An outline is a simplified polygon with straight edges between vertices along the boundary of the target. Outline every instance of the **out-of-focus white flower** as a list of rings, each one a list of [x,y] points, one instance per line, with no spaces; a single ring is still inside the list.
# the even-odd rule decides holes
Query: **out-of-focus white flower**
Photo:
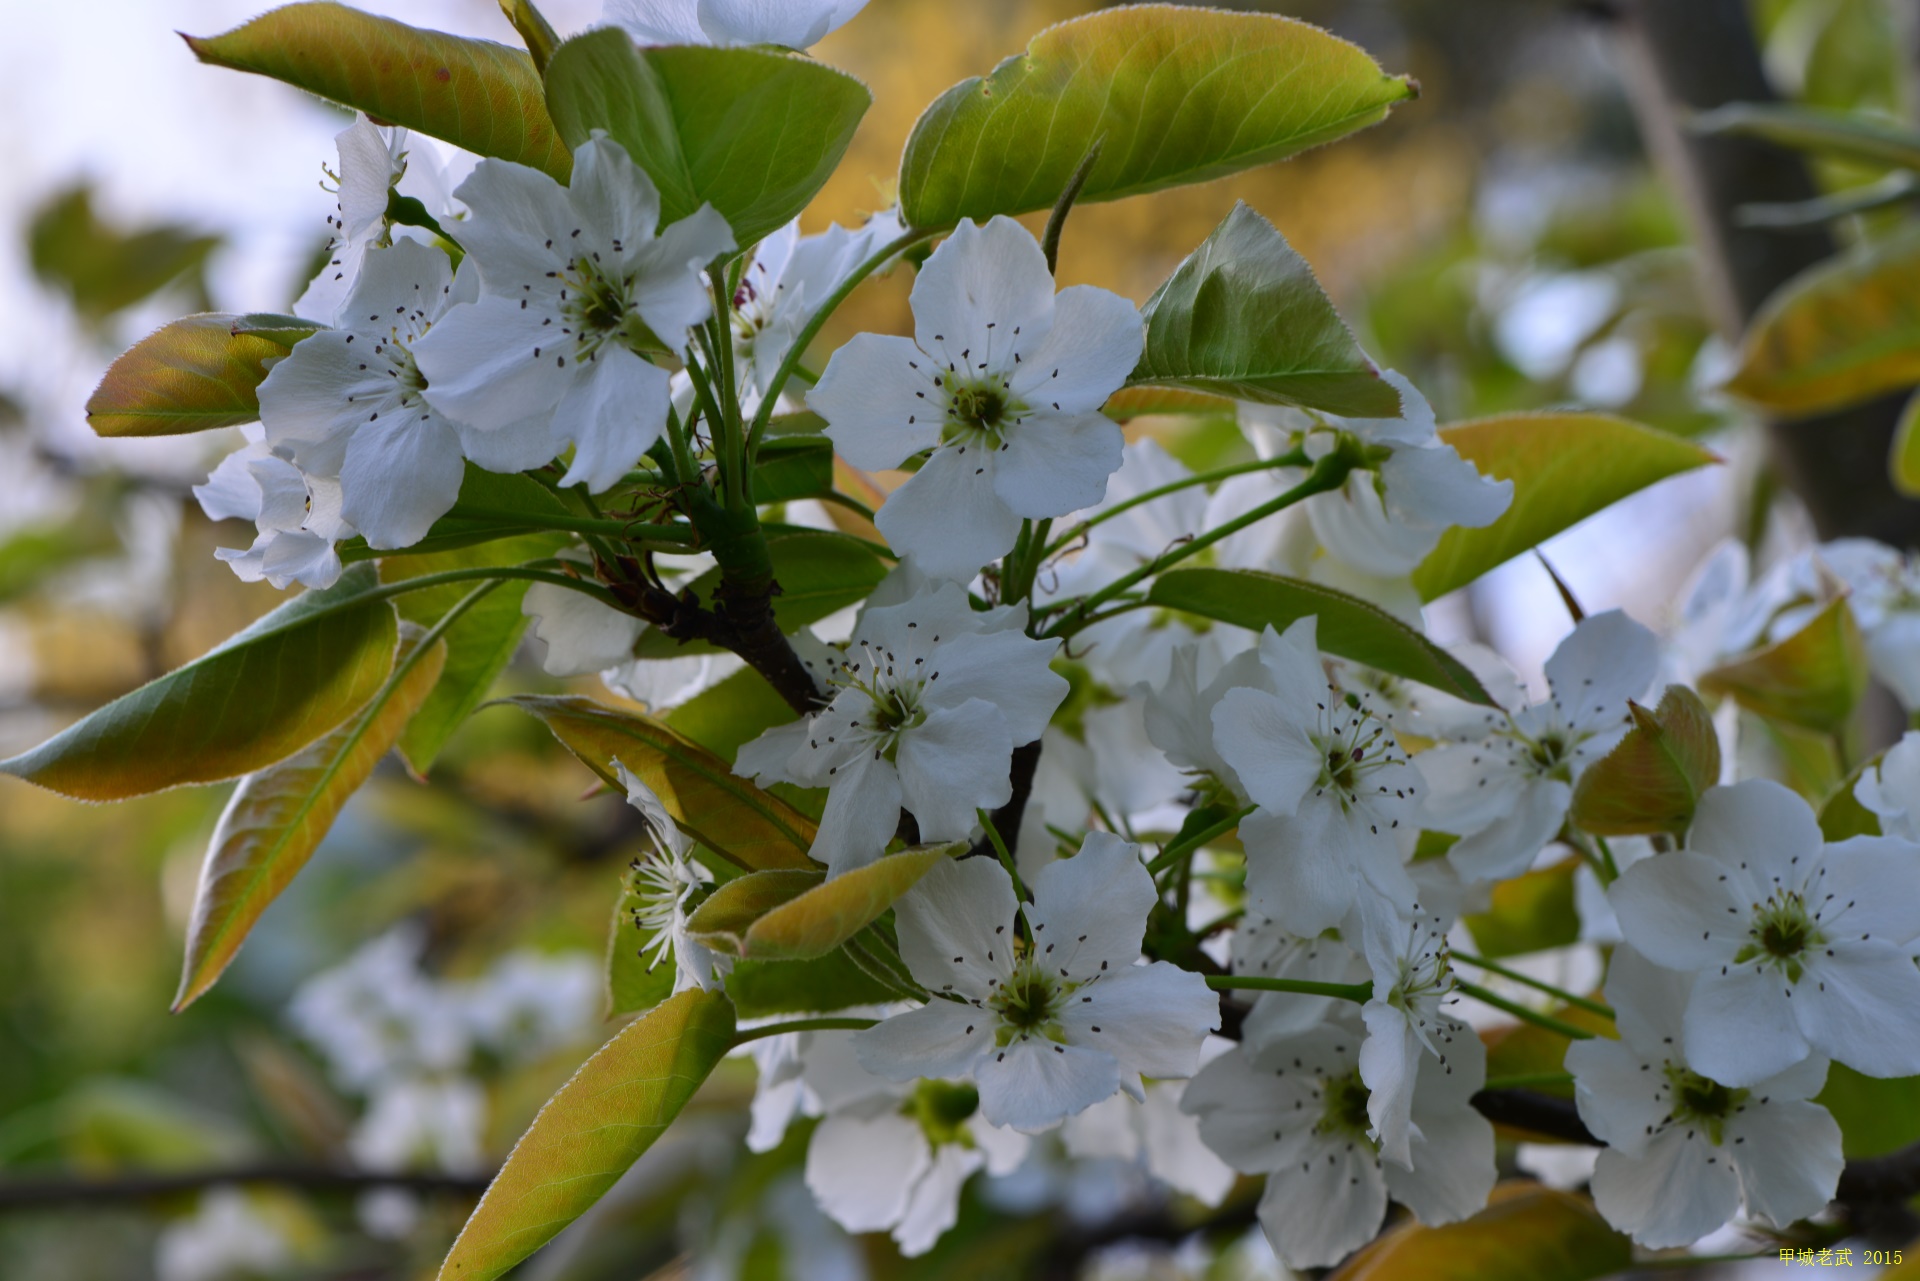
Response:
[[[1854,790],[1855,799],[1878,817],[1882,834],[1920,843],[1920,732],[1909,731],[1872,766],[1863,770]]]
[[[436,1078],[407,1078],[379,1084],[372,1090],[369,1107],[348,1136],[347,1147],[361,1167],[372,1170],[436,1169],[463,1173],[483,1167],[482,1137],[486,1122],[486,1094],[476,1082],[455,1075]]]
[[[338,580],[343,568],[334,545],[356,533],[341,515],[342,495],[338,481],[306,476],[292,463],[273,454],[264,439],[264,428],[254,424],[243,429],[248,442],[217,465],[206,481],[192,491],[210,520],[243,519],[255,522],[259,534],[248,549],[216,548],[215,557],[228,563],[243,582],[267,581],[280,590],[297,581],[310,588],[326,588]]]
[[[523,949],[499,959],[482,978],[466,988],[466,1012],[477,1041],[508,1060],[533,1060],[592,1039],[601,1015],[603,967],[583,953],[548,955]]]
[[[864,8],[868,0],[606,0],[605,21],[626,30],[642,43],[657,45],[689,44],[722,46],[780,45],[795,49],[806,49],[849,21]]]
[[[165,1225],[156,1246],[155,1269],[159,1281],[237,1281],[263,1274],[274,1275],[298,1262],[296,1247],[272,1216],[263,1212],[249,1193],[233,1187],[216,1187],[203,1194],[193,1215]]]
[[[293,995],[288,1014],[295,1027],[326,1059],[336,1080],[345,1088],[359,1092],[398,1076],[454,1072],[465,1066],[473,1044],[470,1023],[457,993],[426,976],[418,966],[424,942],[418,929],[403,925],[367,944],[345,962],[310,979]]]

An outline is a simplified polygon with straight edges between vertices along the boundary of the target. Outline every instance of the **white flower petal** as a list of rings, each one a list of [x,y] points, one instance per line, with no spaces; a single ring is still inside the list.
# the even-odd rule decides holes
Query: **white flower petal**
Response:
[[[925,696],[930,705],[955,706],[970,698],[987,699],[999,708],[1016,745],[1030,742],[1039,737],[1069,692],[1068,682],[1050,668],[1051,660],[1058,651],[1057,642],[1038,642],[1017,630],[953,635],[938,653],[938,681],[928,686]]]
[[[993,485],[992,457],[950,446],[937,449],[919,471],[888,497],[874,521],[894,551],[912,556],[921,570],[934,577],[970,580],[982,566],[1011,550],[1018,536],[1021,520],[999,497]]]
[[[1920,1009],[1920,973],[1907,949],[1876,938],[1865,942],[1836,941],[1806,959],[1806,976],[1793,988],[1792,1011],[1808,1041],[1824,1054],[1868,1076],[1888,1078],[1920,1074],[1920,1024],[1913,1012]]]
[[[1144,346],[1144,328],[1139,309],[1126,297],[1092,286],[1074,286],[1061,291],[1054,297],[1051,328],[1043,340],[1022,354],[1023,358],[1012,376],[1012,394],[1036,409],[1046,406],[1066,415],[1095,413],[1126,381],[1138,363]]]
[[[444,419],[430,412],[401,412],[382,420],[361,425],[348,442],[340,477],[343,495],[343,516],[364,534],[372,549],[404,548],[421,541],[435,521],[455,505],[464,475],[459,435]]]
[[[1617,609],[1584,618],[1548,659],[1545,670],[1555,700],[1572,724],[1586,726],[1625,716],[1624,700],[1644,697],[1658,669],[1658,639],[1646,628]]]
[[[1331,1267],[1377,1235],[1386,1210],[1387,1192],[1380,1164],[1358,1144],[1348,1144],[1327,1153],[1331,1160],[1312,1161],[1310,1170],[1291,1165],[1270,1175],[1258,1207],[1259,1220],[1276,1254],[1292,1270]]]
[[[979,1090],[981,1115],[989,1122],[1032,1134],[1052,1127],[1070,1115],[1112,1096],[1122,1087],[1120,1066],[1113,1056],[1102,1051],[1030,1037],[984,1057],[973,1072]]]
[[[1293,815],[1303,797],[1328,767],[1325,756],[1309,737],[1294,708],[1276,696],[1263,691],[1243,690],[1215,705],[1212,714],[1216,749],[1247,787],[1249,798],[1271,815]]]
[[[1688,1005],[1684,1043],[1686,1061],[1696,1071],[1730,1088],[1749,1086],[1783,1071],[1807,1057],[1810,1047],[1795,1014],[1805,1019],[1800,1002],[1789,997],[1786,982],[1777,972],[1747,965],[1723,973],[1711,969],[1696,979]]]
[[[995,216],[983,227],[964,219],[921,267],[911,292],[916,344],[944,368],[976,368],[983,360],[996,370],[1013,366],[1012,352],[1025,354],[1038,348],[1050,330],[1055,309],[1054,282],[1037,239],[1017,222],[1005,216]]]
[[[950,986],[962,996],[984,998],[1013,971],[1012,929],[1017,906],[1010,878],[994,859],[979,858],[938,862],[896,906],[897,928],[901,956],[916,980],[936,993]]]
[[[903,793],[895,765],[862,750],[836,768],[811,853],[812,858],[827,863],[830,877],[869,864],[880,857],[896,829]]]
[[[807,392],[807,405],[828,423],[825,433],[839,454],[854,466],[871,470],[896,467],[907,458],[938,443],[944,416],[944,399],[933,381],[934,363],[907,338],[874,334],[859,334],[834,352],[817,385]]]
[[[1845,1162],[1840,1128],[1827,1109],[1806,1101],[1781,1101],[1727,1118],[1722,1150],[1738,1172],[1747,1212],[1781,1228],[1821,1212],[1834,1197]]]
[[[993,1028],[991,1016],[966,1004],[936,998],[925,1006],[891,1016],[875,1026],[856,1033],[852,1041],[861,1066],[869,1072],[892,1081],[961,1076],[972,1070],[978,1058],[993,1051]]]
[[[1755,779],[1709,789],[1700,799],[1687,839],[1687,847],[1715,859],[1724,871],[1744,871],[1751,882],[1750,897],[1761,897],[1778,882],[1797,888],[1810,872],[1824,840],[1811,807],[1801,798],[1773,780]],[[1737,892],[1749,889],[1736,877],[1732,880]]]
[[[1722,1158],[1703,1132],[1675,1129],[1659,1136],[1640,1158],[1630,1158],[1610,1148],[1598,1156],[1591,1188],[1597,1207],[1610,1223],[1650,1249],[1688,1245],[1724,1225],[1739,1205],[1740,1181],[1731,1163]]]
[[[890,1107],[870,1117],[857,1111],[837,1112],[823,1119],[809,1141],[805,1164],[805,1182],[824,1212],[848,1232],[860,1233],[886,1230],[903,1219],[916,1185],[933,1166],[933,1154],[918,1122]]]
[[[573,347],[570,339],[557,341],[552,326],[543,326],[541,311],[520,308],[512,299],[496,295],[451,309],[411,350],[429,385],[423,395],[433,408],[476,431],[521,428],[550,414],[570,389],[577,372],[571,361],[564,367],[555,362]]]
[[[1464,879],[1472,881],[1501,880],[1524,872],[1560,829],[1571,801],[1572,789],[1563,781],[1548,779],[1532,779],[1521,788],[1511,811],[1478,831],[1465,836],[1448,851],[1448,860]]]
[[[632,269],[637,271],[632,304],[655,335],[677,352],[687,345],[689,329],[710,317],[713,303],[703,281],[700,270],[710,262],[731,252],[736,246],[726,219],[706,203],[700,209],[668,226],[634,258]]]
[[[1003,716],[995,704],[973,698],[960,706],[935,709],[921,725],[902,734],[896,754],[896,764],[906,808],[915,815],[923,842],[965,840],[977,824],[977,809],[997,809],[1012,797],[1010,767],[1013,744]]]
[[[1027,417],[1008,433],[991,472],[996,493],[1015,514],[1033,519],[1061,516],[1099,503],[1106,494],[1108,477],[1120,467],[1125,440],[1119,425],[1096,411],[1070,416],[1041,412]]]
[[[564,487],[585,483],[593,493],[614,488],[666,429],[670,376],[623,346],[606,344],[591,359],[576,367],[571,381],[555,409],[554,419],[576,444],[575,458],[560,483]],[[556,362],[568,359],[563,355],[555,355]]]
[[[1719,966],[1730,959],[1745,942],[1751,911],[1731,887],[1725,867],[1720,861],[1689,850],[1656,855],[1628,868],[1607,892],[1626,940],[1651,961],[1671,969],[1691,971]]]
[[[1063,970],[1075,980],[1126,971],[1140,956],[1147,915],[1158,898],[1152,878],[1140,861],[1140,848],[1108,832],[1088,832],[1077,855],[1048,864],[1033,879],[1034,903],[1026,909],[1036,949],[1047,970]]]
[[[1124,1070],[1151,1077],[1187,1077],[1196,1071],[1205,1034],[1220,1027],[1219,999],[1201,976],[1163,961],[1144,966],[1131,966],[1074,992],[1059,1020],[1073,1042],[1101,1048],[1117,1059]],[[1048,868],[1072,864],[1077,858]]]

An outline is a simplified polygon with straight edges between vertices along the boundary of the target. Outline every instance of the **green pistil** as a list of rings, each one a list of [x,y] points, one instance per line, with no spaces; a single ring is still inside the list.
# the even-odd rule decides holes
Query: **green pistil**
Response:
[[[902,1114],[916,1119],[934,1148],[946,1144],[973,1145],[973,1139],[965,1124],[977,1112],[979,1102],[977,1089],[972,1084],[923,1079],[901,1107]]]
[[[1065,1035],[1057,1020],[1067,995],[1077,986],[1046,973],[1030,960],[1023,960],[1009,979],[988,1002],[997,1017],[996,1045],[1002,1047],[1026,1036],[1035,1035],[1064,1044]]]
[[[1322,1085],[1323,1110],[1315,1132],[1325,1135],[1341,1135],[1372,1145],[1367,1133],[1371,1124],[1368,1112],[1370,1094],[1357,1068],[1344,1076],[1324,1078]]]
[[[1804,972],[1800,958],[1808,951],[1824,943],[1798,891],[1777,895],[1758,909],[1748,929],[1749,942],[1738,951],[1734,959],[1735,965],[1756,961],[1774,966],[1784,972],[1789,982],[1797,983]]]
[[[1672,1116],[1674,1123],[1696,1127],[1704,1131],[1714,1146],[1722,1144],[1725,1121],[1743,1106],[1750,1093],[1747,1089],[1731,1089],[1694,1072],[1669,1063],[1665,1069],[1673,1099]]]

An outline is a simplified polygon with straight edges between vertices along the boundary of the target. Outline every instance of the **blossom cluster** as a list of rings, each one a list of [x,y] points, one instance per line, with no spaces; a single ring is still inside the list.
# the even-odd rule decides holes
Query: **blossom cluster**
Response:
[[[1445,692],[1356,660],[1337,616],[1302,609],[1253,629],[1156,608],[1143,586],[1176,562],[1279,576],[1367,609],[1425,645],[1415,572],[1452,529],[1492,526],[1515,490],[1462,456],[1410,380],[1382,373],[1400,412],[1370,419],[1275,403],[1235,408],[1247,465],[1208,477],[1101,411],[1141,365],[1147,330],[1134,301],[1091,285],[1057,290],[1047,247],[1013,218],[961,222],[913,269],[911,334],[854,336],[800,392],[789,378],[843,288],[897,261],[906,229],[895,212],[812,236],[791,225],[747,246],[711,205],[667,223],[655,183],[616,140],[597,134],[574,151],[571,181],[491,158],[449,192],[429,151],[365,117],[339,136],[339,202],[329,263],[297,307],[313,327],[259,386],[260,425],[198,492],[210,515],[254,520],[253,546],[221,553],[242,577],[326,588],[342,574],[341,543],[406,550],[456,508],[471,470],[528,475],[584,499],[698,485],[727,465],[720,423],[811,416],[842,465],[891,476],[870,522],[894,567],[856,607],[786,632],[806,709],[747,742],[728,764],[760,790],[814,799],[809,851],[831,884],[909,847],[952,846],[893,906],[881,938],[899,962],[890,1002],[819,1006],[863,1027],[804,1028],[747,1042],[761,1073],[748,1145],[764,1151],[811,1114],[805,1180],[824,1212],[851,1232],[890,1231],[906,1253],[925,1252],[955,1220],[966,1179],[1009,1174],[1045,1146],[1134,1158],[1170,1188],[1217,1205],[1241,1175],[1264,1177],[1259,1221],[1288,1267],[1329,1267],[1375,1237],[1395,1201],[1428,1225],[1476,1214],[1496,1183],[1496,1132],[1474,1101],[1489,1085],[1489,990],[1468,978],[1474,927],[1504,883],[1578,860],[1587,946],[1607,949],[1604,995],[1561,993],[1606,1024],[1566,1050],[1564,1087],[1601,1150],[1590,1183],[1601,1214],[1647,1247],[1686,1245],[1742,1215],[1779,1227],[1823,1210],[1841,1174],[1840,1129],[1815,1097],[1834,1062],[1874,1077],[1920,1076],[1920,736],[1859,771],[1853,793],[1879,831],[1831,839],[1807,799],[1762,775],[1731,696],[1719,718],[1725,766],[1680,827],[1640,841],[1582,829],[1575,798],[1661,692],[1789,636],[1844,596],[1877,677],[1920,706],[1920,569],[1876,544],[1833,544],[1750,579],[1737,552],[1715,559],[1665,638],[1617,610],[1579,618],[1531,689],[1501,657],[1474,645],[1441,656],[1472,679]],[[641,653],[665,626],[613,591],[605,549],[583,538],[524,597],[550,673],[593,673],[658,711],[716,686],[751,656]],[[739,872],[617,759],[608,773],[646,820],[631,924],[676,991],[726,992],[734,959],[694,925],[700,906]],[[644,41],[805,46],[861,7],[625,3],[615,14]],[[332,1042],[343,1081],[371,1081],[397,1026],[431,1073],[463,1055],[474,1028],[423,1006]],[[671,601],[718,564],[719,548],[646,544],[644,583]],[[406,986],[340,977],[309,990],[295,1016],[403,999]],[[410,179],[431,211],[427,230],[390,219],[390,193]],[[643,538],[689,527],[635,519]]]

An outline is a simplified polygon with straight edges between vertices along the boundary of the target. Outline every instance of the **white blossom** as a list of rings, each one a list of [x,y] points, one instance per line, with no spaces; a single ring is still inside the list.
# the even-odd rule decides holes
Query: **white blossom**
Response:
[[[1356,696],[1357,707],[1332,689],[1321,666],[1315,639],[1316,620],[1310,616],[1291,625],[1283,635],[1267,629],[1257,651],[1269,675],[1264,688],[1237,689],[1212,709],[1216,746],[1259,810],[1240,824],[1248,855],[1248,891],[1253,904],[1295,933],[1312,935],[1340,923],[1364,885],[1405,908],[1413,904],[1413,888],[1403,866],[1414,836],[1420,781],[1386,721],[1372,714],[1370,697]]]
[[[834,874],[869,863],[882,854],[903,806],[915,816],[922,841],[964,840],[977,825],[976,810],[997,808],[1010,798],[1012,749],[1038,738],[1067,692],[1067,682],[1047,667],[1057,644],[1024,635],[1025,607],[982,613],[971,610],[964,588],[947,582],[922,589],[903,603],[863,609],[852,640],[824,675],[833,700],[822,711],[767,733],[741,749],[735,770],[758,779],[828,787],[828,799],[812,852]]]
[[[855,1046],[867,1070],[893,1080],[970,1075],[979,1089],[981,1113],[991,1123],[1037,1133],[1121,1090],[1143,1099],[1141,1076],[1184,1077],[1194,1072],[1205,1034],[1219,1025],[1218,1001],[1200,976],[1163,962],[1138,965],[1147,915],[1158,896],[1134,846],[1109,834],[1094,832],[1074,857],[1049,864],[1034,877],[1032,905],[1019,906],[1006,872],[987,858],[937,864],[896,908],[902,956],[916,980],[934,994],[929,1002],[856,1035]]]
[[[1235,1172],[1201,1140],[1197,1118],[1179,1107],[1187,1083],[1172,1080],[1146,1083],[1144,1102],[1119,1093],[1065,1120],[1060,1134],[1068,1155],[1080,1159],[1110,1158],[1143,1164],[1150,1176],[1210,1207],[1220,1205],[1235,1182]]]
[[[345,302],[359,278],[368,251],[391,244],[403,231],[387,223],[391,195],[396,191],[419,201],[431,216],[443,217],[451,215],[451,199],[440,162],[431,141],[411,138],[405,128],[376,126],[362,113],[353,125],[335,136],[339,164],[334,212],[328,216],[329,239],[326,262],[294,305],[294,314],[331,325],[337,324]]]
[[[1419,754],[1415,762],[1426,783],[1425,826],[1462,837],[1447,854],[1464,879],[1497,880],[1523,872],[1562,826],[1579,773],[1618,743],[1628,724],[1626,701],[1645,696],[1659,661],[1657,640],[1648,630],[1617,610],[1586,617],[1546,662],[1549,700],[1516,710],[1481,709],[1478,726],[1456,728],[1449,736],[1462,739]]]
[[[1410,1143],[1421,1135],[1412,1117],[1415,1090],[1423,1062],[1432,1058],[1443,1074],[1450,1074],[1459,1043],[1476,1039],[1470,1029],[1441,1011],[1454,986],[1445,941],[1450,921],[1415,904],[1407,916],[1389,910],[1385,903],[1369,902],[1360,912],[1360,934],[1372,975],[1373,993],[1361,1011],[1368,1035],[1359,1058],[1362,1079],[1369,1088],[1370,1133],[1387,1159],[1406,1165],[1411,1161]]]
[[[342,516],[377,549],[401,548],[419,541],[456,500],[465,474],[460,429],[427,400],[427,385],[415,359],[415,347],[472,287],[471,274],[463,274],[459,290],[447,255],[438,248],[405,240],[366,252],[362,273],[340,308],[337,327],[308,336],[272,368],[259,388],[260,415],[268,444],[312,477],[338,480],[342,496]]]
[[[864,8],[868,0],[607,0],[604,20],[629,32],[641,43],[655,45],[691,44],[727,47],[769,44],[804,50],[849,21]]]
[[[641,902],[635,913],[635,924],[651,943],[650,970],[671,956],[676,969],[673,991],[677,993],[696,987],[709,991],[718,990],[733,958],[713,952],[692,938],[686,924],[713,878],[690,854],[693,842],[681,831],[655,793],[617,758],[612,765],[630,804],[643,815],[648,835],[649,852],[632,862],[632,892]]]
[[[669,405],[669,375],[642,353],[684,351],[690,329],[712,314],[701,268],[735,246],[726,221],[708,205],[662,229],[656,186],[617,143],[598,135],[576,150],[570,187],[563,188],[546,174],[508,161],[484,159],[456,193],[472,211],[457,235],[479,272],[481,298],[453,310],[419,345],[416,355],[428,380],[427,402],[463,424],[466,455],[484,467],[510,472],[543,465],[571,443],[575,454],[562,483],[604,490],[616,484],[664,431]]]
[[[1920,732],[1909,731],[1875,763],[1863,769],[1854,789],[1855,800],[1878,817],[1882,834],[1920,843]]]
[[[1608,892],[1627,942],[1657,964],[1697,975],[1686,1003],[1684,1048],[1688,1065],[1728,1087],[1751,1087],[1817,1052],[1873,1077],[1920,1075],[1920,1026],[1909,1013],[1920,1006],[1920,973],[1912,958],[1920,931],[1920,846],[1891,837],[1862,837],[1827,845],[1807,803],[1769,779],[1712,788],[1702,796],[1684,850],[1650,857],[1625,872]]]
[[[1201,1118],[1201,1137],[1236,1170],[1268,1176],[1258,1215],[1274,1251],[1293,1270],[1331,1266],[1375,1237],[1390,1198],[1408,1207],[1423,1224],[1443,1224],[1467,1217],[1483,1207],[1495,1180],[1493,1128],[1468,1102],[1485,1080],[1485,1051],[1476,1037],[1462,1036],[1448,1072],[1433,1057],[1420,1060],[1410,1113],[1419,1135],[1408,1146],[1409,1165],[1385,1158],[1370,1133],[1369,1092],[1359,1069],[1363,1031],[1349,1014],[1275,1040],[1260,1049],[1241,1047],[1214,1060],[1189,1083],[1181,1106]]]
[[[1840,1129],[1825,1110],[1810,1100],[1826,1079],[1828,1060],[1815,1054],[1780,1072],[1765,1073],[1737,1089],[1702,1073],[1685,1050],[1688,978],[1651,964],[1628,946],[1614,952],[1606,988],[1621,1038],[1578,1041],[1567,1051],[1566,1066],[1575,1078],[1577,1107],[1588,1128],[1607,1144],[1593,1169],[1592,1190],[1597,1206],[1611,1223],[1651,1249],[1687,1245],[1721,1227],[1738,1208],[1778,1228],[1819,1212],[1833,1196],[1843,1165]]]
[[[341,516],[342,493],[338,481],[306,476],[292,463],[274,454],[264,440],[264,428],[254,425],[244,428],[248,443],[218,464],[207,481],[193,490],[209,520],[243,519],[255,522],[258,533],[248,549],[216,548],[215,557],[229,564],[244,582],[266,581],[282,590],[295,581],[311,588],[327,588],[337,581],[343,569],[335,545],[356,532]]]
[[[913,556],[925,573],[964,580],[1014,547],[1022,520],[1061,516],[1099,502],[1122,457],[1123,433],[1098,410],[1131,373],[1143,349],[1144,333],[1137,307],[1124,297],[1087,285],[1056,292],[1039,242],[1004,215],[981,227],[964,220],[921,268],[911,293],[915,337],[860,334],[834,354],[807,403],[828,422],[827,434],[850,464],[871,470],[896,467],[921,451],[933,451],[913,476],[889,497],[877,515],[877,526],[896,550]]]

